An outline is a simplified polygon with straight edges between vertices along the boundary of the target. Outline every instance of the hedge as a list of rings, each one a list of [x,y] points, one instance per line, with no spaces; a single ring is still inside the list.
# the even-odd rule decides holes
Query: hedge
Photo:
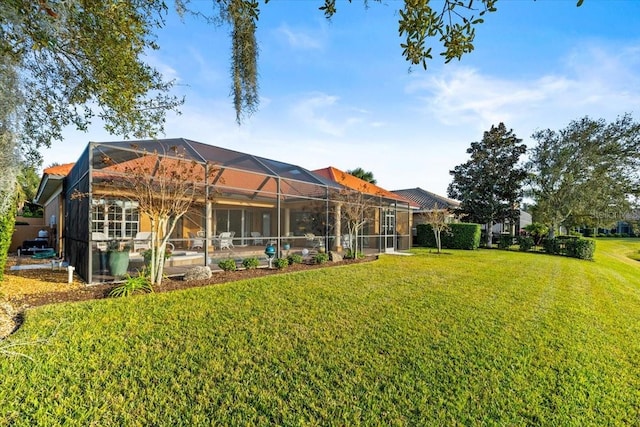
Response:
[[[546,253],[557,255],[561,255],[581,259],[592,260],[595,252],[595,240],[588,238],[584,238],[573,236],[557,236],[556,238],[550,239],[545,239],[543,242],[543,246]]]
[[[454,249],[460,249],[473,250],[478,248],[480,244],[481,227],[479,224],[457,223],[449,224],[449,230],[441,233],[441,243],[443,248]],[[427,224],[417,224],[417,242],[419,246],[428,247],[436,247],[435,238],[431,225]]]
[[[11,244],[11,241],[15,226],[16,208],[14,203],[10,203],[10,206],[6,214],[0,217],[0,281],[4,279],[4,271],[7,259],[8,251]]]

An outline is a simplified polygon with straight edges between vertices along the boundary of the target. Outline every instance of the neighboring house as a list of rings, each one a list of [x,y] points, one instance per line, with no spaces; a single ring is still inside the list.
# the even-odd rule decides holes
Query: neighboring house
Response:
[[[623,217],[625,218],[616,222],[615,227],[610,231],[615,233],[630,235],[636,235],[638,228],[638,224],[640,224],[640,209],[634,209]],[[635,228],[633,227],[635,223]]]
[[[58,249],[85,281],[93,283],[110,279],[98,265],[103,263],[101,252],[105,250],[107,240],[131,241],[141,234],[149,235],[150,220],[138,212],[138,205],[133,195],[119,196],[106,188],[114,185],[114,177],[122,176],[126,167],[140,167],[150,171],[150,178],[157,172],[152,168],[147,169],[145,153],[171,153],[175,147],[200,169],[192,177],[203,193],[180,220],[169,240],[175,248],[173,260],[178,254],[189,254],[200,264],[210,263],[213,255],[231,256],[232,251],[238,257],[253,246],[254,253],[264,255],[264,244],[276,244],[279,253],[285,242],[292,250],[332,248],[336,246],[335,237],[338,219],[334,217],[336,201],[330,196],[342,190],[349,179],[341,184],[339,180],[322,172],[314,173],[302,167],[181,138],[157,140],[102,142],[90,142],[77,162],[60,169],[46,169],[38,192],[37,202],[44,206],[47,217],[56,224],[59,241]],[[379,220],[368,231],[368,251],[386,250],[388,237],[392,235],[395,248],[407,248],[411,245],[407,238],[410,225],[409,202],[385,190],[379,194]],[[221,233],[232,238],[221,246]],[[171,155],[156,155],[162,159],[172,163]],[[203,173],[208,168],[216,173]],[[315,235],[312,242],[308,235]]]
[[[374,220],[364,225],[362,236],[362,246],[377,244],[381,251],[389,252],[398,249],[402,250],[411,248],[411,237],[410,232],[412,225],[412,218],[411,211],[418,207],[408,199],[374,184],[370,183],[334,167],[326,167],[312,172],[340,185],[347,189],[367,194],[376,199],[377,210],[373,214]],[[340,234],[347,231],[341,224],[334,232],[336,241],[340,241]],[[374,243],[370,237],[379,236]]]
[[[436,207],[439,209],[446,209],[452,212],[448,215],[447,222],[457,222],[458,219],[453,212],[460,204],[458,201],[441,196],[418,187],[415,188],[398,190],[394,190],[393,193],[412,201],[415,207],[412,211],[413,221],[412,236],[413,234],[414,244],[417,237],[417,232],[416,225],[426,223],[425,213],[432,211]]]
[[[436,194],[419,188],[399,190],[394,190],[393,192],[406,198],[412,201],[421,207],[414,211],[414,224],[424,223],[423,214],[431,210],[436,205],[440,208],[444,208],[448,209],[452,212],[460,206],[460,202]],[[515,223],[507,221],[503,223],[495,224],[492,229],[493,234],[511,233],[516,235],[526,226],[532,223],[532,218],[530,214],[520,209],[518,219]],[[454,222],[459,220],[453,213],[450,216],[450,221]],[[483,231],[487,225],[481,224]]]
[[[452,222],[456,220],[456,216],[452,213],[456,209],[460,206],[460,202],[425,190],[419,187],[400,190],[395,190],[392,192],[411,201],[419,207],[413,211],[414,217],[418,217],[423,213],[431,211],[436,207],[439,209],[447,209],[452,212],[450,217]]]
[[[499,234],[510,234],[516,236],[528,225],[532,224],[532,218],[531,214],[527,212],[520,209],[519,212],[518,217],[516,221],[506,221],[502,223],[496,224],[493,226],[492,231],[494,235]]]
[[[57,253],[61,252],[63,239],[63,220],[62,222],[63,214],[62,208],[64,204],[63,187],[63,181],[73,167],[75,163],[69,163],[50,167],[45,169],[33,202],[44,208],[43,218],[46,226],[49,230],[49,240],[54,243],[53,248]]]

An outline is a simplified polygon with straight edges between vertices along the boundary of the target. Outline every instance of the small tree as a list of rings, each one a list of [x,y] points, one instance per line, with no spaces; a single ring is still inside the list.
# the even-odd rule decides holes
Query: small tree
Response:
[[[368,184],[362,184],[358,190],[350,189],[344,189],[336,193],[333,198],[336,204],[336,214],[338,214],[345,220],[351,240],[351,246],[354,256],[357,257],[358,251],[358,237],[365,224],[373,219],[376,205],[375,196],[369,194],[369,188]]]
[[[433,231],[437,249],[437,253],[441,253],[441,234],[449,230],[449,224],[446,222],[451,212],[446,208],[441,208],[436,201],[431,209],[422,213],[421,216],[423,223],[429,224]]]
[[[142,150],[136,158],[119,163],[106,156],[101,159],[106,168],[97,173],[100,178],[94,187],[101,196],[109,196],[137,202],[139,212],[149,217],[151,228],[151,253],[149,266],[150,280],[153,285],[158,285],[162,282],[166,245],[180,218],[185,215],[197,200],[210,200],[214,193],[207,190],[207,178],[219,169],[208,164],[199,163],[187,157],[184,151],[180,151],[175,147],[170,147],[168,154],[150,153]],[[133,144],[132,149],[137,150],[137,146]]]

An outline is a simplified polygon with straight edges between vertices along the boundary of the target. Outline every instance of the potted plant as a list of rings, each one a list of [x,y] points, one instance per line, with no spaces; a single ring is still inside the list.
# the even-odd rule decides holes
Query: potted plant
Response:
[[[146,249],[142,254],[144,262],[145,267],[149,267],[149,266],[151,262],[152,250],[150,249]],[[169,258],[171,257],[172,253],[170,249],[166,247],[164,254],[164,259],[165,261]]]
[[[110,240],[107,245],[107,250],[109,254],[109,271],[111,276],[122,276],[126,274],[129,266],[129,253],[131,245],[125,242],[121,242],[117,240]]]

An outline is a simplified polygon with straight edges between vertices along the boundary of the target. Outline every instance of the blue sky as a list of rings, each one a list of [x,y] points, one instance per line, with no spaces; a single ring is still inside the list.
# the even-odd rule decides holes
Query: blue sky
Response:
[[[160,50],[151,53],[148,60],[169,78],[177,79],[176,93],[187,97],[180,116],[170,115],[166,125],[166,137],[182,137],[292,163],[311,169],[333,166],[344,170],[359,167],[372,171],[381,186],[389,190],[418,187],[444,195],[450,180],[449,170],[468,159],[466,149],[494,124],[502,122],[531,147],[531,134],[537,129],[563,129],[572,120],[587,116],[609,120],[628,112],[640,121],[640,0],[587,0],[577,9],[574,0],[499,0],[497,13],[489,14],[476,31],[475,51],[446,65],[436,54],[425,72],[420,66],[410,69],[402,57],[397,28],[399,0],[388,0],[381,4],[371,1],[367,11],[359,0],[338,0],[338,12],[329,23],[318,9],[322,0],[272,0],[261,8],[258,33],[261,105],[258,112],[237,126],[230,95],[228,31],[188,19],[184,23],[172,16],[159,35]],[[86,133],[67,130],[64,142],[57,142],[44,153],[44,165],[76,161],[88,141],[121,140],[118,136],[110,136],[97,124]],[[209,0],[195,0],[205,6]]]

